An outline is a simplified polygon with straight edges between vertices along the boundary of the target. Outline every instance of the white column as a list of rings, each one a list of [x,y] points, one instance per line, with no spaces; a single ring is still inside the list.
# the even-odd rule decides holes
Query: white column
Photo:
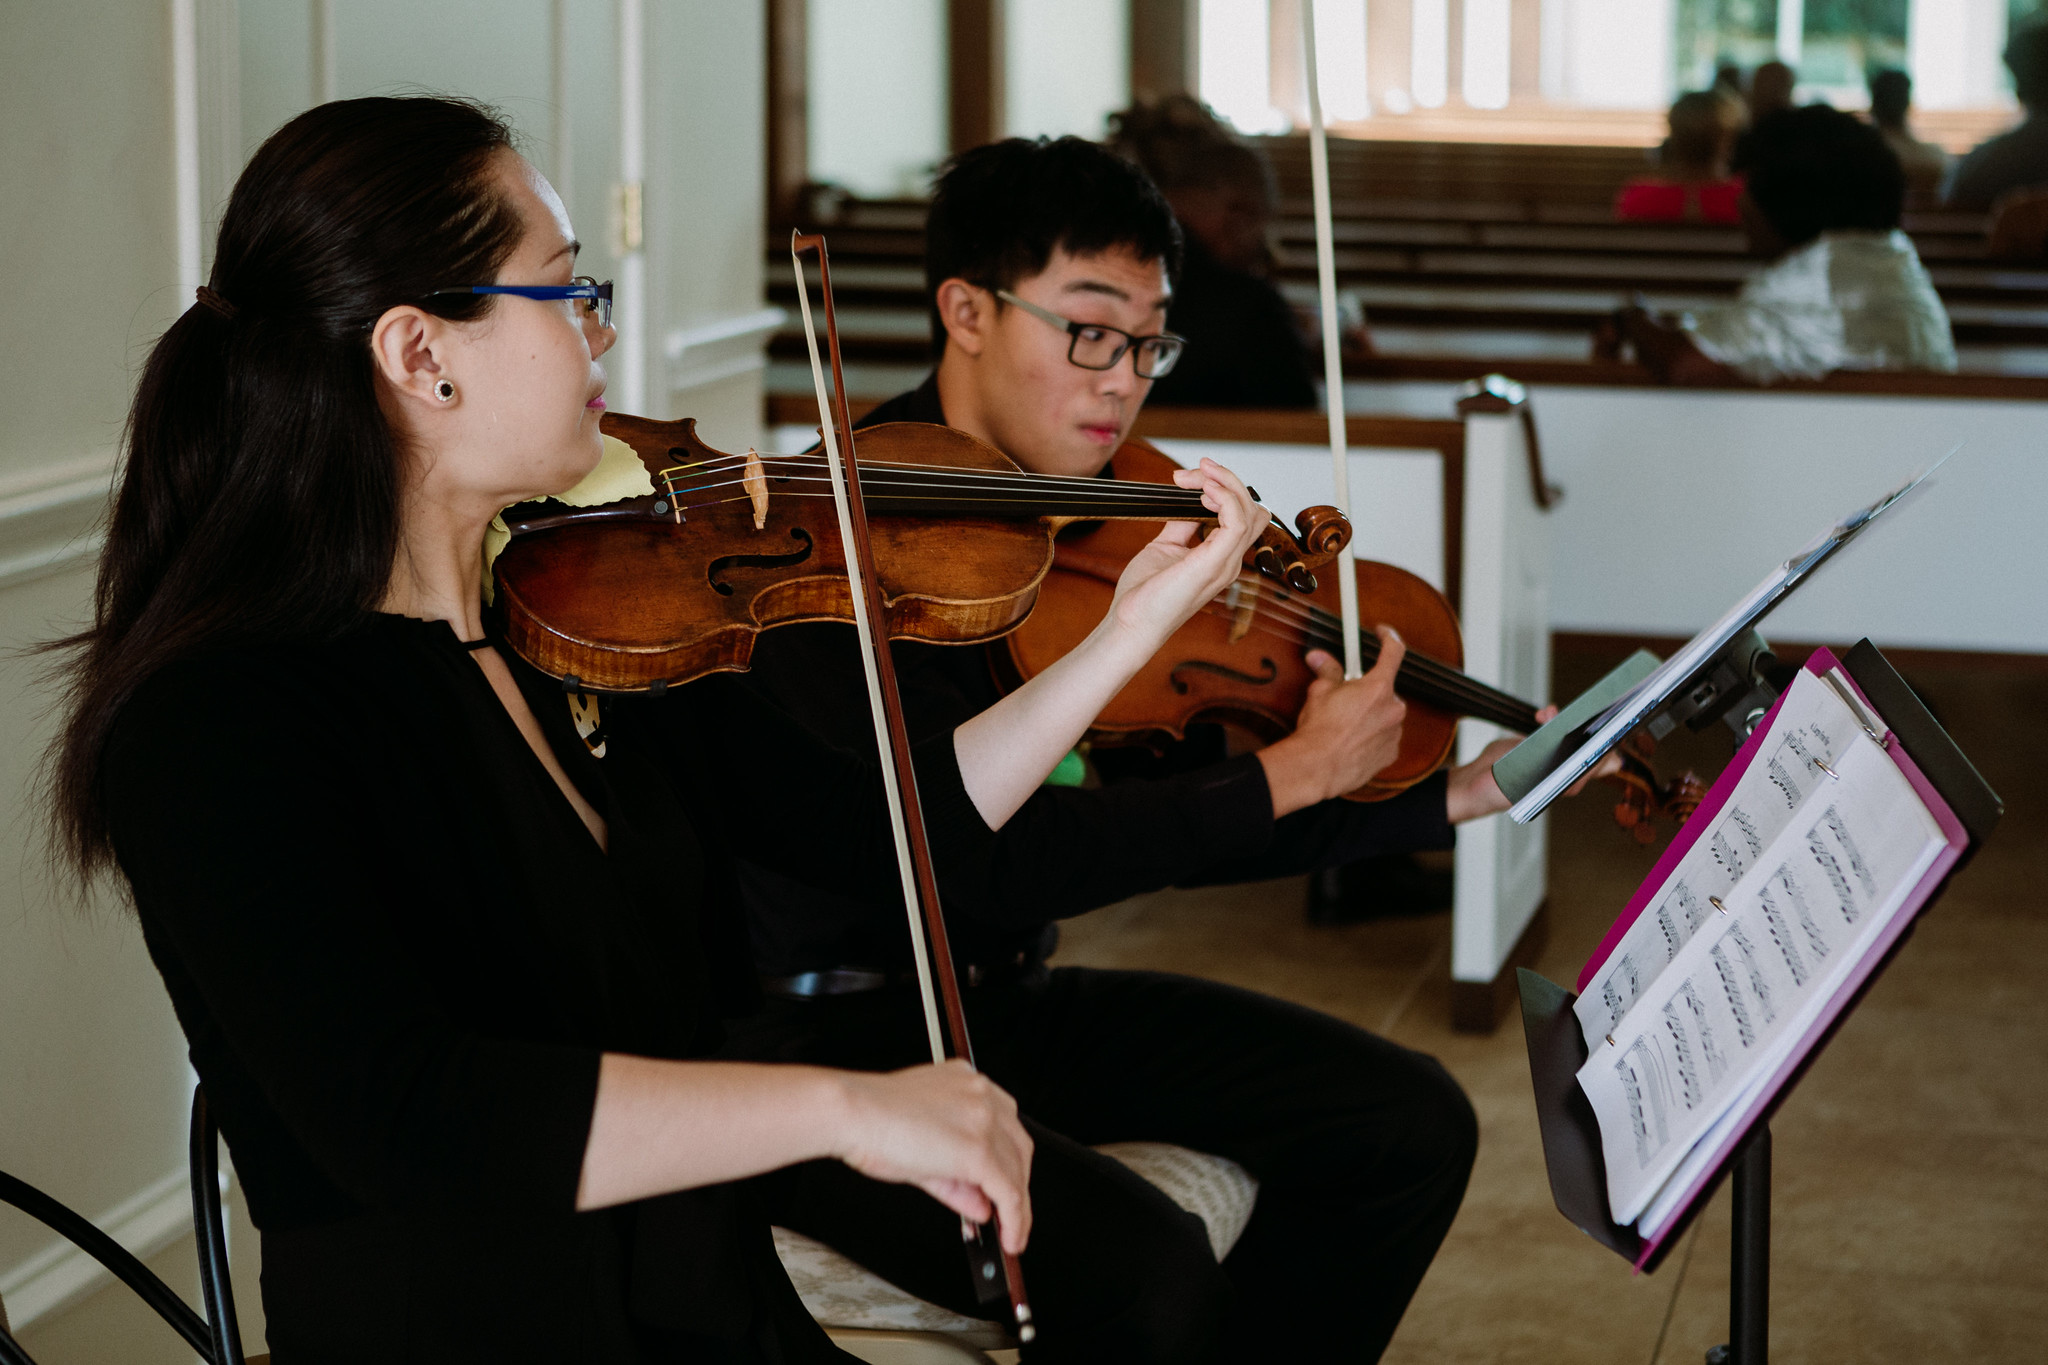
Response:
[[[618,0],[619,181],[615,198],[618,262],[614,316],[618,331],[617,347],[609,363],[616,392],[612,407],[627,413],[647,412],[648,295],[643,231],[642,198],[645,176],[644,0]]]
[[[1464,15],[1461,84],[1463,100],[1470,107],[1485,109],[1506,108],[1510,95],[1512,0],[1464,0]]]
[[[1545,97],[1599,107],[1628,108],[1664,108],[1671,99],[1672,0],[1548,0],[1543,15]]]
[[[1426,108],[1439,108],[1447,102],[1449,87],[1449,0],[1413,0],[1411,35],[1412,48],[1410,93],[1416,105]]]
[[[1777,19],[1775,48],[1777,59],[1796,68],[1801,58],[1803,46],[1804,0],[1777,0]]]
[[[1913,0],[1909,12],[1908,57],[1915,105],[1924,109],[1991,107],[2007,103],[2001,55],[2006,42],[2007,0]]]
[[[1267,6],[1238,0],[1200,0],[1198,15],[1199,32],[1197,93],[1219,114],[1245,133],[1266,133],[1286,130],[1286,114],[1274,107],[1271,88],[1271,38]]]
[[[1034,3],[1003,6],[1004,48],[1005,133],[1021,136],[1072,134],[1096,140],[1104,136],[1106,115],[1127,106],[1130,96],[1129,17],[1127,0],[1038,0]]]

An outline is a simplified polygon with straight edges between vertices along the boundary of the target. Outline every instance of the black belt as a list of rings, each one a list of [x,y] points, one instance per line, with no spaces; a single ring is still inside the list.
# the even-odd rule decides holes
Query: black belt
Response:
[[[780,976],[760,976],[761,988],[769,995],[794,999],[811,999],[865,993],[892,987],[915,984],[915,973],[906,969],[884,971],[862,968],[839,967]],[[990,964],[964,964],[958,974],[963,984],[970,987],[1020,982],[1044,967],[1040,961],[1021,951],[1013,962]]]

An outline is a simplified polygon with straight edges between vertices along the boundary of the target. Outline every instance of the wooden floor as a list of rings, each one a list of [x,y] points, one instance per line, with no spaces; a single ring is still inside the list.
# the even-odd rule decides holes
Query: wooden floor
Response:
[[[2040,1361],[2048,1328],[2048,993],[2039,984],[2048,953],[2048,675],[1924,669],[1907,672],[2008,806],[1999,834],[1949,891],[1780,1113],[1774,1129],[1772,1360],[1777,1364]],[[1460,1036],[1449,1029],[1447,916],[1323,930],[1304,924],[1300,881],[1141,897],[1070,923],[1061,962],[1180,970],[1278,994],[1325,1010],[1440,1057],[1469,1091],[1482,1121],[1482,1152],[1461,1214],[1390,1349],[1389,1363],[1697,1362],[1727,1335],[1728,1189],[1656,1274],[1642,1278],[1555,1213],[1545,1181],[1518,1019],[1508,1017],[1491,1037]],[[1553,816],[1552,938],[1538,969],[1568,984],[1655,858],[1613,828],[1597,790]],[[1611,660],[1583,656],[1560,661],[1557,695],[1588,685]],[[1692,739],[1695,767],[1711,777],[1729,748]]]

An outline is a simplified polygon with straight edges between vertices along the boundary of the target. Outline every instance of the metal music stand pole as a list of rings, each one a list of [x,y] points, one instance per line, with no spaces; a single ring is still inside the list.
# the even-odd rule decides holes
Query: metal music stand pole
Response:
[[[1768,1125],[1760,1125],[1739,1154],[1734,1170],[1729,1342],[1707,1351],[1707,1365],[1767,1365],[1768,1342],[1770,1210],[1771,1190],[1771,1137]]]

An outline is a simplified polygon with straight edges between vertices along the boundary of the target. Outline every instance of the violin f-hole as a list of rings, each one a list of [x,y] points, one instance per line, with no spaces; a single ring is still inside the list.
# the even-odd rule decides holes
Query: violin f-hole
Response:
[[[1261,658],[1262,672],[1257,676],[1221,664],[1202,660],[1190,660],[1177,664],[1169,675],[1170,683],[1179,695],[1187,695],[1191,685],[1180,676],[1185,671],[1207,673],[1249,686],[1266,686],[1278,679],[1278,667],[1270,657]]]
[[[721,578],[721,574],[730,569],[739,568],[774,568],[791,566],[805,562],[812,553],[814,546],[811,535],[799,525],[790,528],[790,537],[800,543],[801,548],[784,555],[727,555],[713,560],[707,569],[707,582],[719,594],[729,596],[734,592],[733,586]]]

